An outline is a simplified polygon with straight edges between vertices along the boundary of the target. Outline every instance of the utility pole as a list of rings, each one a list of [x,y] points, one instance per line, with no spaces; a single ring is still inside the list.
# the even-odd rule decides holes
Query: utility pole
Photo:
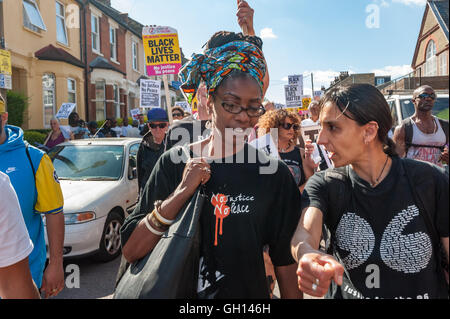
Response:
[[[313,101],[314,99],[314,86],[313,73],[311,73],[311,81],[312,91],[312,95],[311,97]]]

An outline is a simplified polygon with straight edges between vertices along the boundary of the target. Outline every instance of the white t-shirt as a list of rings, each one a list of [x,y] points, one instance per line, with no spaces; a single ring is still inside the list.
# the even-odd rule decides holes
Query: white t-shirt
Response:
[[[33,251],[33,244],[29,236],[22,214],[17,196],[11,184],[8,176],[2,172],[0,172],[0,268],[11,266],[27,257]]]

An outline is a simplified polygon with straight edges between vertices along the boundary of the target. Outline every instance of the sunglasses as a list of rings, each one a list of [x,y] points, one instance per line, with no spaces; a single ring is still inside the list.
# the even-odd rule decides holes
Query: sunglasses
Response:
[[[175,117],[181,117],[184,116],[180,113],[173,113],[172,116]]]
[[[289,129],[293,128],[295,132],[296,131],[300,129],[300,126],[298,124],[288,123],[284,123],[281,125],[280,126],[286,130],[291,130]]]
[[[151,123],[149,124],[150,128],[155,129],[158,127],[161,129],[163,129],[167,127],[167,123],[161,123],[157,124]]]
[[[418,98],[423,99],[427,98],[431,98],[433,101],[436,97],[436,95],[434,94],[423,93],[419,95],[418,94]]]

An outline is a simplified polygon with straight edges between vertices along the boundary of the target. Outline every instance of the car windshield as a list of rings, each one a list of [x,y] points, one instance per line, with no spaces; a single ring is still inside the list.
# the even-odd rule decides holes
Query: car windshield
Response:
[[[82,146],[78,145],[59,145],[52,149],[49,154],[54,166],[59,179],[64,180],[117,180],[122,176],[123,166],[124,150],[123,146],[91,145]]]
[[[440,118],[448,120],[449,118],[449,98],[447,97],[438,97],[435,102],[434,106],[432,110],[432,114]],[[415,111],[414,106],[414,105],[410,99],[402,99],[400,100],[402,115],[404,119],[409,117],[413,115]]]

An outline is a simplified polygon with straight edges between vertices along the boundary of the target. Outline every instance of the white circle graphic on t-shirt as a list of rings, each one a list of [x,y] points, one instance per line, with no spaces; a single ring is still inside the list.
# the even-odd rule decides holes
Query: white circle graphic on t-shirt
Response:
[[[405,235],[402,234],[405,228],[414,218],[419,216],[419,210],[414,204],[395,216],[386,228],[383,234],[380,246],[380,251],[381,257],[385,264],[394,270],[406,273],[417,273],[428,266],[432,253],[432,246],[430,238],[427,234],[421,232]]]
[[[346,269],[350,270],[358,267],[368,260],[371,254],[375,245],[375,237],[372,228],[366,220],[355,214],[349,212],[344,214],[341,219],[336,230],[336,240],[338,247],[342,250],[350,252],[346,257],[342,259]]]

